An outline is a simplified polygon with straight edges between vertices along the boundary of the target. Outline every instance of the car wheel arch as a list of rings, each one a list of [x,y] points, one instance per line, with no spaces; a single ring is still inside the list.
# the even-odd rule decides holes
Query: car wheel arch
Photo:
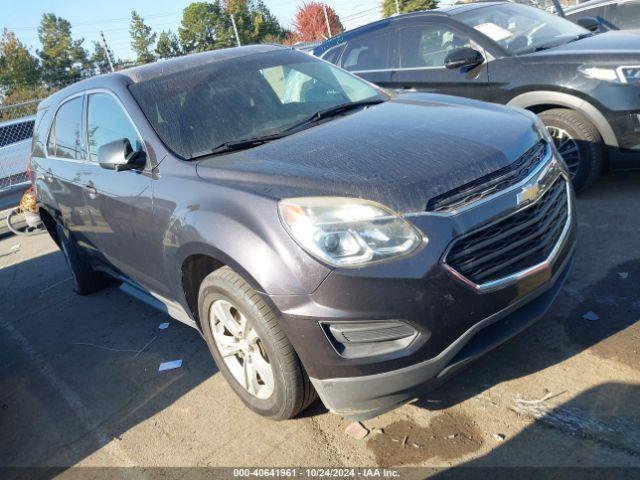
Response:
[[[510,100],[507,105],[513,107],[517,107],[526,109],[538,114],[550,109],[557,108],[566,108],[574,110],[580,113],[588,119],[596,127],[607,146],[612,147],[618,147],[618,141],[609,123],[599,110],[591,103],[575,95],[563,92],[549,91],[530,91],[518,95]]]

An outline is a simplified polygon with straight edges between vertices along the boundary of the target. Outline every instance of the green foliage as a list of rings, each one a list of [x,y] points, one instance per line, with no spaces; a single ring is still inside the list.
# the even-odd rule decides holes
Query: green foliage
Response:
[[[201,52],[234,45],[231,21],[227,14],[225,15],[222,3],[218,0],[211,2],[198,2],[192,3],[184,9],[182,21],[178,32],[183,51],[186,53]]]
[[[98,74],[102,74],[111,72],[111,70],[107,53],[109,53],[111,57],[114,69],[119,69],[121,61],[116,59],[111,49],[107,50],[101,42],[95,41],[93,43],[94,49],[93,53],[91,57],[91,61],[94,67]]]
[[[233,15],[238,29],[240,40],[243,45],[248,44],[263,43],[268,39],[270,44],[275,39],[282,40],[283,36],[282,28],[277,20],[268,9],[262,0],[226,0],[225,5],[225,13],[229,15]]]
[[[38,86],[40,82],[41,74],[40,67],[37,58],[33,56],[22,42],[20,42],[14,34],[5,29],[0,40],[0,94],[5,95],[10,95],[22,87],[29,87],[34,88]]]
[[[400,8],[400,13],[408,13],[416,11],[433,9],[437,7],[438,0],[397,0],[397,2]],[[383,0],[381,5],[382,17],[388,17],[397,13],[396,8],[396,0],[387,0]]]
[[[173,32],[169,31],[163,31],[159,35],[155,50],[158,58],[165,59],[175,57],[181,55],[182,51],[180,43],[178,38]]]
[[[152,49],[156,39],[156,33],[152,33],[152,28],[146,25],[143,18],[135,10],[130,13],[132,18],[130,26],[131,45],[136,55],[136,63],[141,64],[149,63],[155,60],[155,56]]]
[[[83,39],[73,40],[71,34],[71,24],[66,20],[51,13],[45,13],[37,30],[42,49],[37,52],[41,61],[43,81],[49,86],[67,83],[78,80],[91,74],[92,68],[87,51],[82,47]]]

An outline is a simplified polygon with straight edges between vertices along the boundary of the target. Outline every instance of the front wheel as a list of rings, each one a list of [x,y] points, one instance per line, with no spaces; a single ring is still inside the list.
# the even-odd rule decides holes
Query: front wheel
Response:
[[[234,391],[250,409],[263,416],[278,420],[292,418],[316,400],[316,394],[290,342],[282,330],[278,319],[255,291],[236,273],[228,267],[223,267],[207,276],[202,282],[199,293],[199,313],[203,335],[218,367]]]
[[[568,167],[574,187],[576,191],[584,190],[593,185],[602,173],[605,157],[604,147],[602,138],[596,127],[587,119],[579,113],[569,109],[552,109],[539,114],[540,119],[542,120],[554,141],[556,147]]]

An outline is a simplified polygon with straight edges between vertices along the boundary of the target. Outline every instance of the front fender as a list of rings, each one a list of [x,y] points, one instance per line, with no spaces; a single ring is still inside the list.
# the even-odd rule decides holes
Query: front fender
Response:
[[[321,264],[303,251],[289,236],[281,225],[277,212],[277,203],[271,199],[260,198],[235,191],[233,202],[212,198],[208,205],[193,206],[181,212],[175,212],[164,239],[164,256],[171,264],[167,266],[172,273],[171,278],[177,280],[174,291],[182,292],[181,277],[182,267],[186,259],[193,255],[207,255],[230,267],[240,274],[255,289],[269,295],[285,295],[307,294],[313,292],[330,272],[330,268]]]

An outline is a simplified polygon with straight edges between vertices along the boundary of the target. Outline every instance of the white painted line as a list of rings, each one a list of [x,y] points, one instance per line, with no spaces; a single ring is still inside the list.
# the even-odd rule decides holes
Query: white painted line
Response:
[[[136,464],[124,451],[118,444],[99,428],[100,424],[96,417],[89,412],[80,399],[75,393],[58,375],[53,368],[47,361],[19,331],[12,325],[7,322],[4,318],[0,317],[0,325],[9,335],[11,339],[15,341],[38,369],[40,373],[47,381],[60,395],[65,401],[69,407],[80,420],[88,430],[92,432],[104,450],[117,461],[119,466],[128,467],[136,466]]]

